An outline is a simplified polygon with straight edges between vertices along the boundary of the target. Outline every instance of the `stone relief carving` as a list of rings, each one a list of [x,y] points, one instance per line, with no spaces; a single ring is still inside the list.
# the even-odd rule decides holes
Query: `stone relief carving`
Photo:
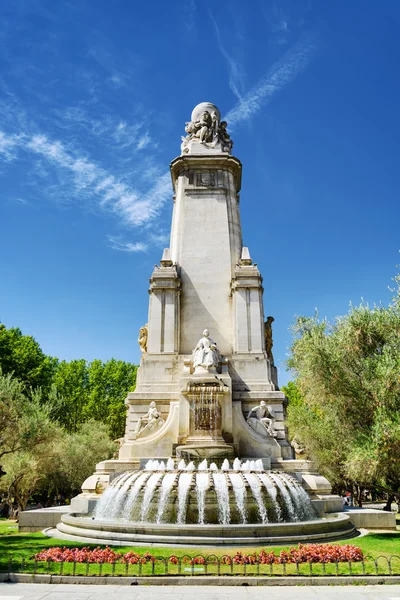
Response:
[[[277,434],[274,428],[275,414],[271,406],[267,406],[266,401],[261,401],[259,405],[255,407],[250,410],[247,416],[247,423],[258,433],[264,433],[266,432],[269,436],[276,437]],[[260,427],[261,424],[262,430]]]
[[[147,325],[141,327],[139,331],[139,336],[138,341],[142,354],[146,354],[147,352],[148,329],[148,324],[145,324]]]
[[[139,418],[137,423],[136,428],[132,435],[132,439],[136,440],[140,436],[146,433],[149,433],[153,431],[158,427],[160,427],[164,424],[164,420],[162,419],[161,414],[158,410],[154,401],[151,401],[149,409],[145,416]]]
[[[196,184],[197,186],[201,186],[214,187],[216,184],[216,175],[215,171],[204,171],[196,173]]]
[[[223,152],[231,152],[233,143],[227,131],[227,121],[219,122],[219,114],[215,111],[204,110],[197,120],[191,121],[186,123],[185,130],[188,136],[182,138],[181,150],[183,154],[189,152],[189,142],[196,141],[213,149],[219,143]]]
[[[200,339],[195,348],[192,355],[193,368],[201,367],[207,370],[215,371],[221,360],[221,356],[216,343],[209,336],[209,332],[206,328],[203,332],[203,337]]]
[[[267,356],[273,366],[274,360],[272,350],[273,345],[272,326],[273,321],[274,323],[274,319],[272,316],[268,316],[267,320],[264,325],[265,348]]]

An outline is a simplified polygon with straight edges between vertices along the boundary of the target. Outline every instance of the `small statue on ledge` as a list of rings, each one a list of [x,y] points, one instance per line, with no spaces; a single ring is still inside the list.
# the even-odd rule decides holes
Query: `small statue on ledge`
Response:
[[[277,436],[277,432],[275,431],[274,426],[275,417],[274,412],[271,407],[267,406],[266,401],[261,401],[259,406],[252,408],[249,412],[247,416],[247,422],[254,430],[257,422],[260,422],[270,436],[275,437]]]
[[[148,432],[153,431],[156,427],[160,427],[164,424],[164,420],[162,419],[161,414],[158,410],[154,401],[151,401],[149,409],[145,416],[139,418],[134,432],[132,435],[132,439],[136,440],[140,436],[147,431]]]
[[[295,436],[290,443],[294,450],[297,459],[300,458],[305,458],[305,449],[299,442]]]
[[[264,325],[265,348],[266,354],[272,365],[274,365],[274,360],[272,350],[273,345],[272,326],[273,321],[274,323],[274,319],[272,316],[268,316],[267,320]]]
[[[217,345],[209,336],[209,332],[206,328],[203,332],[203,336],[197,344],[192,356],[193,368],[202,367],[205,369],[215,371],[221,360],[221,356],[217,347]]]
[[[138,341],[142,354],[146,354],[147,353],[147,349],[148,329],[148,324],[145,324],[147,325],[141,327],[139,331],[139,336]]]

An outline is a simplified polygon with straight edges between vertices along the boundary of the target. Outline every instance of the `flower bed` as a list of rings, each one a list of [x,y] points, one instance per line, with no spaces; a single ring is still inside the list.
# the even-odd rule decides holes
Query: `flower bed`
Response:
[[[258,564],[316,563],[357,562],[363,560],[363,553],[360,548],[352,545],[312,544],[303,545],[299,543],[298,547],[292,547],[278,555],[271,551],[262,550],[258,553],[248,554],[238,551],[233,555],[225,555],[220,558],[221,564],[229,565]],[[91,549],[87,547],[80,548],[52,547],[41,551],[32,557],[37,561],[58,562],[93,563],[102,564],[107,563],[111,564],[120,563],[125,564],[154,563],[158,558],[148,552],[141,554],[131,551],[124,554],[116,552],[108,547]],[[208,557],[201,555],[191,558],[186,556],[181,559],[175,555],[171,555],[167,558],[171,564],[178,564],[181,560],[185,563],[205,565],[218,562],[217,556],[213,555]]]
[[[287,551],[281,551],[278,556],[272,551],[268,552],[263,549],[258,553],[247,554],[237,551],[234,556],[223,556],[222,560],[224,564],[254,564],[258,563],[263,564],[314,563],[357,562],[363,560],[363,553],[360,548],[352,545],[312,544],[303,545],[299,543],[298,547],[292,547]]]

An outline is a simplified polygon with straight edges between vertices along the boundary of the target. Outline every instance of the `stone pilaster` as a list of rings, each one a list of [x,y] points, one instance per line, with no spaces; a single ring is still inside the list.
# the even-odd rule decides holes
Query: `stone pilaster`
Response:
[[[263,301],[262,297],[263,291],[261,274],[256,265],[252,264],[252,260],[249,256],[247,248],[243,247],[242,257],[235,269],[232,281],[232,290],[234,310],[234,342],[233,353],[254,353],[259,354],[265,351]]]
[[[149,294],[150,294],[149,309],[148,334],[148,345],[147,350],[149,355],[156,354],[170,354],[179,352],[179,325],[180,295],[181,283],[176,267],[169,258],[163,259],[168,252],[164,250],[164,256],[160,266],[156,266],[151,276]]]

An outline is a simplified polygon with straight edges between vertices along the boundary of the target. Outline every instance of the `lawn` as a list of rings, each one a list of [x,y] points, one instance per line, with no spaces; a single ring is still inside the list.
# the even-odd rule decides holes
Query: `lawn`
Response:
[[[34,568],[33,555],[45,548],[56,546],[68,547],[87,546],[89,545],[49,538],[40,533],[17,533],[15,522],[0,520],[0,570],[6,570],[9,559],[13,559],[14,567],[20,569],[21,559],[25,562],[24,571],[31,572],[36,568],[38,572],[60,573],[60,563],[40,563]],[[116,575],[163,574],[167,572],[171,574],[186,574],[217,573],[217,564],[210,564],[206,567],[199,565],[192,566],[184,561],[180,567],[159,558],[154,564],[132,565],[115,564],[117,565],[80,564],[64,563],[62,567],[62,574]],[[388,564],[386,559],[393,555],[398,555],[399,559],[395,559],[391,566],[393,574],[400,574],[400,530],[399,532],[371,533],[365,536],[335,543],[342,544],[352,544],[360,547],[368,559],[365,564],[365,573],[376,574],[376,567],[374,562],[378,557],[378,574],[388,573]],[[220,557],[227,554],[232,556],[238,549],[247,554],[259,552],[261,548],[210,548],[160,547],[131,546],[127,547],[114,547],[117,552],[122,553],[133,551],[143,555],[146,551],[158,557],[168,557],[173,554],[179,557],[193,557],[200,554]],[[322,565],[314,564],[311,572],[316,575],[355,574],[364,574],[363,567],[360,563],[354,563],[349,567],[348,563],[340,563],[339,565],[331,564]],[[296,574],[310,575],[310,565],[301,563],[296,571],[296,565],[273,565],[273,575]],[[269,565],[246,565],[246,574],[258,573],[267,575],[271,573]],[[221,574],[243,574],[243,566],[234,565],[220,565]],[[277,555],[282,550],[287,550],[289,546],[268,546],[267,551],[273,550]]]

